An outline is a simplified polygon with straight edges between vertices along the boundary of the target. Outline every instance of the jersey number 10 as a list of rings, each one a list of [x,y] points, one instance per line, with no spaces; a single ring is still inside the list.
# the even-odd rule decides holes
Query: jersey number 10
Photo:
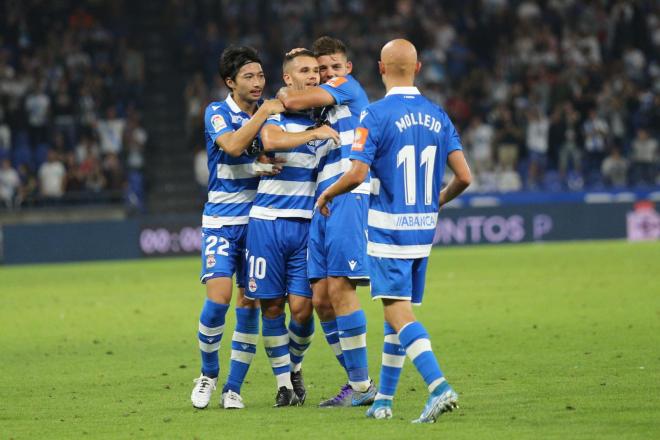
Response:
[[[417,168],[415,152],[415,145],[405,145],[399,151],[397,155],[397,167],[404,166],[404,181],[405,199],[406,205],[416,205],[416,196]],[[431,206],[433,198],[433,180],[435,161],[437,146],[433,145],[429,145],[423,149],[420,156],[421,162],[420,167],[425,167],[424,180],[424,203]]]

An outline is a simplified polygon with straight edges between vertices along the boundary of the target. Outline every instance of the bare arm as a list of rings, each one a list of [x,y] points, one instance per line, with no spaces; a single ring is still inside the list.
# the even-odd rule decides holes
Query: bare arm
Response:
[[[279,113],[284,110],[279,100],[272,99],[264,102],[246,124],[236,131],[223,134],[216,139],[216,144],[231,156],[236,157],[240,156],[243,152],[252,142],[258,133],[263,124],[270,115]]]
[[[370,167],[368,164],[358,160],[351,160],[351,169],[342,175],[340,179],[324,191],[319,197],[317,204],[318,208],[323,215],[326,216],[331,215],[327,205],[334,197],[348,192],[358,187],[367,177]]]
[[[339,135],[335,130],[328,126],[323,126],[310,130],[295,133],[285,132],[281,128],[274,125],[265,125],[261,131],[261,139],[265,151],[294,148],[301,145],[314,140],[318,140],[333,139],[339,146],[340,142]]]
[[[449,154],[447,161],[449,168],[453,171],[454,175],[445,188],[440,192],[439,205],[441,207],[462,193],[472,182],[472,176],[464,155],[462,151],[458,150]]]
[[[332,95],[322,88],[317,86],[303,90],[294,90],[288,87],[281,88],[276,96],[282,103],[287,110],[298,111],[306,109],[326,106],[335,104],[335,100]]]

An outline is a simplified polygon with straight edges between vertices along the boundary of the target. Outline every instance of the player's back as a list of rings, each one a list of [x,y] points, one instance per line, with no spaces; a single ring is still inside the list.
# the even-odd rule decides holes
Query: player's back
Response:
[[[423,96],[413,87],[395,88],[383,99],[372,104],[366,109],[361,127],[356,130],[356,137],[370,137],[376,147],[374,158],[371,164],[372,190],[368,220],[369,230],[369,254],[374,246],[391,250],[395,253],[403,252],[402,258],[417,258],[428,255],[436,227],[440,193],[448,153],[461,148],[459,138],[449,118],[441,108]],[[365,143],[358,138],[353,148],[358,148]]]

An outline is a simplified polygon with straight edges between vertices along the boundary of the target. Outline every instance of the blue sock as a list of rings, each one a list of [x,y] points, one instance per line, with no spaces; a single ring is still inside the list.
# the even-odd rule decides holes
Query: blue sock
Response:
[[[290,389],[293,388],[290,378],[290,367],[289,340],[288,331],[285,322],[286,315],[284,314],[272,319],[262,316],[262,331],[264,344],[272,369],[277,381],[277,388],[284,386]]]
[[[288,332],[289,336],[289,349],[291,365],[291,371],[296,372],[300,371],[302,362],[305,354],[309,347],[314,333],[314,319],[313,314],[306,323],[300,324],[293,319],[293,317],[290,319]]]
[[[206,298],[200,317],[198,329],[198,339],[202,362],[202,366],[201,370],[203,375],[214,378],[218,376],[219,370],[218,353],[224,329],[225,318],[229,305],[216,303]]]
[[[345,360],[344,357],[339,340],[337,325],[336,319],[330,321],[320,322],[327,342],[330,346],[334,353],[338,361],[344,370],[346,370]]]
[[[384,324],[384,341],[379,382],[379,389],[375,399],[378,400],[387,400],[391,401],[394,397],[404,363],[406,354],[405,350],[401,345],[398,337],[394,329],[386,322]]]
[[[337,316],[337,325],[339,332],[339,337],[349,378],[349,383],[354,390],[360,391],[364,391],[369,387],[370,381],[368,370],[368,366],[366,344],[366,317],[362,309],[347,315]]]
[[[413,362],[415,366],[427,385],[429,392],[433,393],[437,389],[448,386],[445,380],[436,358],[434,356],[428,334],[422,324],[416,321],[413,321],[402,328],[398,334],[401,345],[405,347],[406,353]]]
[[[259,331],[259,322],[260,308],[236,308],[236,327],[232,337],[232,347],[229,373],[223,392],[230,390],[240,394],[241,387],[244,381],[256,351],[256,347]]]

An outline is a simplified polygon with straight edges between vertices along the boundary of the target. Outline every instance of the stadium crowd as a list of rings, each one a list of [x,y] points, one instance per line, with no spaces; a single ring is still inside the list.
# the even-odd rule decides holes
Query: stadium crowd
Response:
[[[376,63],[382,43],[399,35],[408,38],[420,49],[423,71],[418,83],[424,92],[443,106],[458,127],[476,178],[474,191],[514,191],[524,189],[556,191],[660,185],[660,59],[660,3],[652,0],[628,1],[529,1],[485,0],[460,1],[364,0],[249,2],[192,2],[173,0],[170,4],[182,48],[182,67],[190,77],[185,92],[187,115],[186,130],[192,148],[201,145],[202,111],[209,101],[223,100],[227,92],[217,73],[218,54],[229,44],[246,44],[259,49],[266,71],[268,95],[272,96],[281,85],[280,73],[282,54],[291,48],[308,45],[315,37],[326,34],[339,37],[349,45],[355,73],[372,100],[383,96]],[[196,150],[201,164],[204,152]]]
[[[25,205],[49,205],[66,203],[117,202],[127,200],[134,205],[141,203],[126,196],[136,192],[129,182],[141,180],[147,134],[141,124],[142,94],[144,79],[144,57],[130,36],[122,19],[122,3],[107,2],[83,3],[71,0],[52,3],[30,0],[4,2],[0,10],[0,151],[0,206],[13,208]]]

